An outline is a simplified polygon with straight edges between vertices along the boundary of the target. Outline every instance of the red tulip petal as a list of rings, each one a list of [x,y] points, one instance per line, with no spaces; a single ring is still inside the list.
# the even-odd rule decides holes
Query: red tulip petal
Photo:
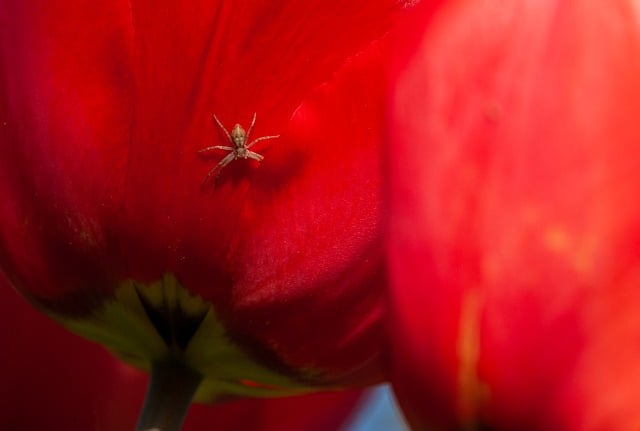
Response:
[[[416,42],[412,56],[400,63],[396,84],[391,128],[405,133],[394,134],[391,166],[393,225],[391,236],[391,266],[393,283],[395,380],[397,391],[413,424],[418,430],[430,423],[446,429],[463,426],[497,429],[592,430],[633,430],[640,425],[637,403],[640,380],[637,363],[640,329],[637,294],[640,238],[638,188],[640,125],[635,118],[640,110],[640,39],[637,25],[638,11],[626,0],[599,3],[583,1],[450,2],[431,22],[429,17],[406,30]]]
[[[273,399],[253,399],[236,401],[216,406],[195,405],[190,412],[185,423],[184,431],[199,431],[215,425],[218,430],[277,431],[321,431],[341,429],[354,411],[361,396],[361,392],[357,391],[322,393],[296,397]]]
[[[374,44],[337,73],[331,84],[324,85],[296,111],[283,142],[289,141],[300,145],[296,155],[302,159],[294,181],[283,184],[274,192],[262,187],[262,179],[277,178],[281,167],[264,167],[257,176],[242,213],[245,231],[229,259],[232,279],[236,280],[228,309],[233,311],[233,327],[242,334],[259,334],[263,343],[280,350],[278,346],[287,346],[287,356],[295,363],[321,364],[325,367],[340,369],[348,364],[372,362],[371,352],[378,352],[380,327],[383,308],[381,293],[385,277],[382,267],[380,155],[381,126],[383,121],[384,62],[386,57],[386,44]],[[274,148],[274,160],[286,159],[286,143],[281,150]],[[316,341],[312,345],[304,340],[310,338]]]
[[[36,297],[50,297],[72,292],[89,279],[99,295],[116,275],[114,261],[105,250],[117,251],[117,246],[101,221],[120,212],[127,155],[127,143],[131,140],[133,56],[132,30],[127,2],[109,2],[98,6],[76,1],[52,4],[34,1],[30,2],[5,2],[0,10],[0,48],[1,58],[0,114],[2,121],[0,148],[0,194],[3,203],[0,208],[1,258],[8,275]]]
[[[8,287],[4,279],[0,278],[0,309],[4,328],[0,333],[2,352],[0,356],[0,369],[2,385],[0,385],[0,430],[31,430],[46,429],[52,431],[89,430],[120,431],[134,426],[140,401],[136,394],[121,388],[135,386],[137,381],[127,368],[122,365],[101,348],[70,333],[34,309]]]

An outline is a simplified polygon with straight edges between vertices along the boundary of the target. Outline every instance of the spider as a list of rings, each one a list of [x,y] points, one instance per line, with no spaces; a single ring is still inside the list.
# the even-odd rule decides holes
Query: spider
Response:
[[[248,131],[246,131],[240,124],[236,124],[230,133],[215,115],[213,117],[216,122],[224,132],[232,146],[222,146],[218,145],[205,148],[198,151],[200,153],[207,153],[216,150],[224,150],[231,151],[224,158],[211,169],[203,181],[203,186],[207,183],[212,175],[217,171],[214,182],[214,189],[219,178],[224,167],[225,167],[233,161],[237,159],[252,159],[261,162],[265,157],[249,149],[257,143],[261,141],[280,137],[280,135],[265,136],[255,139],[248,144],[247,141],[255,124],[256,118],[255,112],[252,121]]]

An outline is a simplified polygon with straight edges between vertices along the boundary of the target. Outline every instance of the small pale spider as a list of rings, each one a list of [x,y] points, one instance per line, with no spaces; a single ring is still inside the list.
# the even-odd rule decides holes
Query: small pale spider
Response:
[[[203,181],[203,186],[207,183],[212,175],[217,171],[214,182],[214,189],[219,178],[224,167],[225,167],[233,161],[237,159],[251,159],[261,162],[265,157],[249,149],[258,142],[265,140],[278,138],[280,135],[265,136],[255,139],[247,144],[250,135],[256,121],[256,114],[255,112],[252,121],[248,131],[246,131],[240,124],[236,124],[230,133],[218,119],[214,113],[214,119],[219,126],[224,132],[232,146],[222,146],[218,145],[205,148],[198,151],[200,153],[208,153],[215,150],[225,150],[231,152],[211,169]]]

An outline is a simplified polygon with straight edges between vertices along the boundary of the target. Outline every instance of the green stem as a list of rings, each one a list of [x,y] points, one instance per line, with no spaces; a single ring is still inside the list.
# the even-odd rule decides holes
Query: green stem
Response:
[[[180,431],[193,397],[202,379],[202,375],[181,363],[177,361],[165,361],[152,364],[151,377],[141,415],[137,425],[136,431]]]

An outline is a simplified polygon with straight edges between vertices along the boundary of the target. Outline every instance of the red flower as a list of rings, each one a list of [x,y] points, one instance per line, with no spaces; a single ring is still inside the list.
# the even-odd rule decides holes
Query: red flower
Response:
[[[117,355],[142,368],[175,359],[204,376],[197,398],[209,400],[227,396],[296,394],[321,386],[340,387],[378,382],[383,279],[379,157],[383,110],[386,34],[398,5],[396,1],[228,2],[112,2],[97,4],[71,0],[53,3],[34,0],[5,2],[0,9],[0,265],[20,292],[69,328],[110,347]],[[214,114],[229,131],[237,122],[250,134],[249,141],[267,135],[280,135],[251,147],[264,161],[237,159],[206,181],[207,175],[230,152],[199,154],[201,148],[232,145],[213,119]],[[255,113],[255,128],[248,126]]]
[[[397,69],[390,126],[393,133],[390,168],[392,221],[390,244],[393,297],[394,385],[414,429],[449,429],[542,430],[634,430],[639,428],[640,358],[640,121],[640,35],[637,24],[640,15],[632,1],[543,1],[480,2],[463,0],[451,2],[433,17],[429,12],[407,25],[407,40],[412,41]]]
[[[50,431],[84,430],[117,431],[133,429],[138,409],[144,394],[145,376],[122,364],[98,346],[71,334],[29,306],[0,279],[0,309],[4,330],[0,332],[0,342],[4,351],[0,358],[0,370],[2,385],[0,391],[0,430],[29,430],[46,429]],[[359,392],[349,391],[270,400],[245,400],[214,406],[195,406],[187,419],[184,430],[202,430],[215,426],[216,430],[281,431],[313,430],[322,431],[337,429],[351,413],[359,397]]]

